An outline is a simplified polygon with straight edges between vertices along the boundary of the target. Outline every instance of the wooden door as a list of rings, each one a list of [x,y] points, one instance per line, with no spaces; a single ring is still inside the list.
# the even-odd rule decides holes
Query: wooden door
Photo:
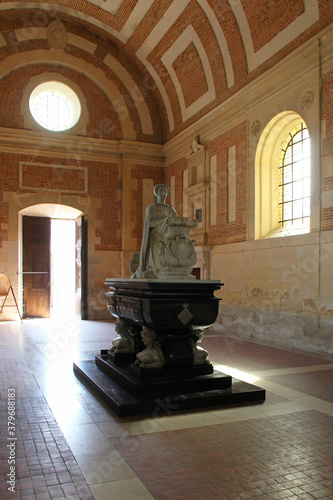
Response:
[[[50,237],[51,219],[46,217],[37,217],[23,216],[23,285],[24,317],[41,317],[45,318],[50,316]]]
[[[74,221],[76,222],[75,241],[76,264],[75,279],[76,280],[75,287],[75,293],[76,315],[80,317],[83,321],[88,318],[87,300],[87,216],[80,216]]]

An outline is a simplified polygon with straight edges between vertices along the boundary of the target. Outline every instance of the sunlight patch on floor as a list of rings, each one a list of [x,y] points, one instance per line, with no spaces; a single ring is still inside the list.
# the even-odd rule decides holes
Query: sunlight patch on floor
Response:
[[[260,378],[249,373],[243,372],[243,371],[224,365],[220,364],[218,365],[214,365],[214,369],[248,383],[253,383],[259,380],[260,380]]]

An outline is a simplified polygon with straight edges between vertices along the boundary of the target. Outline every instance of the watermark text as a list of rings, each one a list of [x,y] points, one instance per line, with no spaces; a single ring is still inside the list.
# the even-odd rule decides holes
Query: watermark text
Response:
[[[8,433],[7,442],[8,458],[7,462],[9,466],[9,471],[7,474],[7,479],[8,491],[15,492],[16,482],[16,420],[16,392],[14,388],[8,389],[7,412]]]

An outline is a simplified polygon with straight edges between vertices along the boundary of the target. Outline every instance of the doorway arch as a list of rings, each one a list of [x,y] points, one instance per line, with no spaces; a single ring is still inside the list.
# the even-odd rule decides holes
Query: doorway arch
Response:
[[[75,220],[78,216],[84,215],[83,212],[73,207],[67,205],[51,203],[42,203],[40,204],[32,205],[20,210],[20,215],[47,217],[54,219]]]
[[[86,217],[82,211],[67,205],[52,203],[42,203],[25,207],[19,211],[19,241],[20,255],[19,262],[21,278],[20,283],[24,317],[49,317],[52,309],[55,314],[57,306],[60,313],[64,313],[64,308],[69,310],[68,304],[72,303],[71,312],[82,319],[86,319],[87,273],[87,250]],[[71,290],[72,296],[65,301],[64,295],[67,290]],[[61,243],[61,235],[65,235],[66,239]],[[38,258],[34,255],[37,251]],[[66,281],[71,277],[72,281]],[[62,292],[58,288],[62,286]],[[38,256],[40,251],[42,256]]]

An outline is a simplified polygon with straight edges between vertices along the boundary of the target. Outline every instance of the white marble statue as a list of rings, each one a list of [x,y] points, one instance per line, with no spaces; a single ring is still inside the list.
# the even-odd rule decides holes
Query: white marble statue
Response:
[[[154,187],[155,202],[151,205],[147,207],[142,240],[141,248],[139,256],[135,253],[130,265],[132,274],[132,278],[146,278],[153,279],[157,278],[168,279],[192,279],[191,270],[197,259],[195,250],[192,242],[189,237],[189,232],[192,227],[197,227],[198,223],[196,220],[191,220],[186,217],[179,218],[174,208],[170,205],[166,204],[166,199],[170,191],[169,187],[163,184],[159,184]],[[139,259],[138,268],[136,263]]]
[[[157,341],[157,336],[156,332],[144,326],[141,333],[142,340],[146,347],[143,351],[137,353],[137,359],[135,363],[142,368],[162,368],[165,364],[165,358],[163,353]]]
[[[139,266],[133,276],[136,278],[156,278],[162,269],[159,260],[159,256],[164,240],[164,236],[167,225],[168,218],[175,216],[177,218],[177,214],[171,205],[166,205],[166,198],[170,191],[169,187],[163,184],[159,184],[154,187],[154,194],[157,202],[147,207],[141,246],[139,262]]]
[[[115,330],[120,336],[113,340],[112,339],[112,343],[111,352],[120,353],[135,353],[135,342],[133,337],[129,331],[129,324],[125,321],[119,318],[115,322]]]

